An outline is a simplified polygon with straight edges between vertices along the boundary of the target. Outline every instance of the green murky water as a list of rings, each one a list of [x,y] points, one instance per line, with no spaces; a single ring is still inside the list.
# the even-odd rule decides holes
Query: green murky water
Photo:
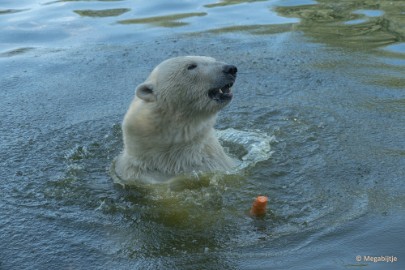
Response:
[[[0,177],[0,269],[349,269],[403,269],[405,153],[405,90],[404,1],[170,1],[28,1],[3,1],[0,5],[0,160],[1,164]],[[246,160],[239,174],[199,176],[181,186],[143,186],[127,189],[114,184],[109,174],[110,163],[122,148],[120,123],[138,84],[144,80],[152,68],[166,58],[187,54],[208,55],[238,66],[239,72],[233,101],[219,116],[217,128],[221,130],[225,146]],[[263,219],[253,219],[247,214],[253,198],[261,194],[269,196],[268,213]],[[398,262],[390,263],[365,261],[365,256],[397,256]]]

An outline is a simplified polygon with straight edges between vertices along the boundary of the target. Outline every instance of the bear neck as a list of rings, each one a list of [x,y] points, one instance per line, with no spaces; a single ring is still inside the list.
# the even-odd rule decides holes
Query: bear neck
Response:
[[[132,149],[126,147],[131,153],[126,152],[137,161],[138,166],[146,171],[157,171],[169,175],[174,175],[187,172],[196,171],[209,171],[217,169],[217,166],[225,167],[229,165],[227,158],[219,144],[215,134],[214,126],[216,118],[216,115],[203,119],[195,118],[191,120],[187,118],[172,115],[171,117],[163,117],[158,119],[154,119],[152,129],[145,133],[139,133],[135,140]],[[213,155],[216,155],[212,145],[218,146],[220,149],[217,154],[219,156],[214,163],[211,159]]]
[[[204,137],[208,136],[211,130],[213,130],[216,121],[217,115],[216,113],[201,113],[199,114],[187,112],[173,111],[175,112],[167,113],[160,112],[157,119],[156,124],[156,136],[162,136],[164,141],[169,145],[174,144],[187,144],[188,142],[195,143],[204,139]]]
[[[194,145],[199,145],[205,140],[213,135],[217,114],[215,113],[195,114],[176,112],[168,112],[151,106],[146,109],[136,113],[128,113],[128,118],[124,127],[124,142],[130,155],[135,156],[139,153],[147,153],[149,149],[159,148],[163,151],[170,151],[171,148],[181,149],[194,148]]]

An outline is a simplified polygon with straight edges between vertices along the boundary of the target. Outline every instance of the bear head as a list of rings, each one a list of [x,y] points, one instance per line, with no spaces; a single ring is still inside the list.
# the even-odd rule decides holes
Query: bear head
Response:
[[[197,56],[184,56],[169,59],[158,65],[151,73],[145,82],[139,85],[136,90],[136,97],[166,113],[185,114],[192,116],[198,114],[215,114],[230,102],[233,96],[231,89],[236,79],[237,67],[220,62],[211,57]]]

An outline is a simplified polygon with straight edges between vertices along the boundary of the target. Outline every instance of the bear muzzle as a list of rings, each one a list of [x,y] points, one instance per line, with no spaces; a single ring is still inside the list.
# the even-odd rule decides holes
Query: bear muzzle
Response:
[[[226,74],[233,75],[231,76],[236,76],[237,71],[237,67],[233,65],[224,65],[222,69],[222,71]]]
[[[213,88],[208,91],[208,94],[209,98],[219,103],[223,103],[228,102],[232,99],[233,95],[231,88],[233,85],[236,79],[237,67],[233,65],[223,65],[222,70],[227,82],[222,86],[220,87]]]

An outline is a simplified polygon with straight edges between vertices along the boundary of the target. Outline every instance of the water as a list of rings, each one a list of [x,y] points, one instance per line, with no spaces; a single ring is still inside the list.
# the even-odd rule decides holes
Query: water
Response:
[[[404,216],[405,140],[404,15],[403,1],[338,1],[325,1],[173,1],[64,1],[2,1],[0,8],[0,160],[1,164],[0,179],[0,269],[348,269],[404,269]],[[234,101],[219,116],[217,126],[226,147],[243,161],[239,173],[220,175],[197,175],[183,186],[147,186],[125,189],[113,183],[109,173],[111,162],[122,148],[120,123],[138,84],[144,80],[152,68],[166,58],[188,54],[208,55],[239,66]],[[247,213],[255,196],[264,194],[269,197],[268,214],[262,219],[251,218]],[[397,256],[396,263],[366,262],[363,256]]]

